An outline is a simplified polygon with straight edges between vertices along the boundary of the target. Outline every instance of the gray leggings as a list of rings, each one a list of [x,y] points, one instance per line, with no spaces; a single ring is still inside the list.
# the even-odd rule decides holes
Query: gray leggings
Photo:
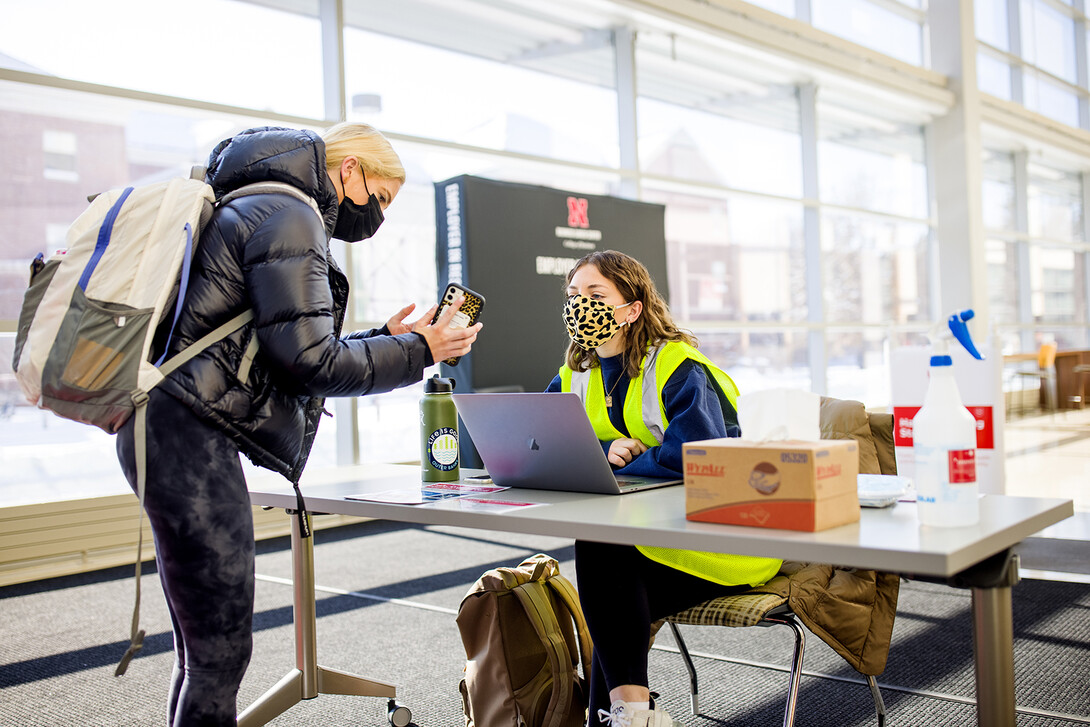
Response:
[[[145,508],[153,530],[158,570],[173,626],[175,662],[167,710],[167,727],[236,725],[236,694],[251,656],[255,549],[251,508],[237,448],[230,439],[201,422],[187,406],[166,394],[153,390],[147,412],[147,468]],[[117,434],[117,451],[125,476],[136,491],[132,419]]]

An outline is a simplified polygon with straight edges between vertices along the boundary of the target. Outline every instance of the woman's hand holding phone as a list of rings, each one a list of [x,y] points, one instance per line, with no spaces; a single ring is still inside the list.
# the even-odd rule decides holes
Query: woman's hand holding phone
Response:
[[[464,301],[464,297],[459,297],[444,309],[435,320],[431,322],[439,305],[434,303],[424,315],[412,325],[412,330],[423,335],[427,341],[433,360],[437,362],[463,356],[469,353],[483,324],[479,322],[465,328],[452,328],[451,323]]]

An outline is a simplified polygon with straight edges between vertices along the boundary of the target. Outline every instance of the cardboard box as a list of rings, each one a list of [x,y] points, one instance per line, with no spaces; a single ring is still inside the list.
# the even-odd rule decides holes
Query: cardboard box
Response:
[[[808,531],[822,530],[860,520],[860,507],[857,493],[858,445],[854,440],[824,440],[817,442],[787,441],[756,442],[733,438],[724,438],[686,443],[683,452],[687,520]]]

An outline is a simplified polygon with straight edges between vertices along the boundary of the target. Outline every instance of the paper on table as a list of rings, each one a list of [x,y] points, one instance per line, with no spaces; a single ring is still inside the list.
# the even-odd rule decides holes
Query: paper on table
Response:
[[[387,490],[371,493],[363,493],[345,496],[345,499],[396,504],[420,504],[424,502],[423,493],[421,489],[395,489],[393,490]]]
[[[405,488],[386,490],[370,493],[362,493],[346,496],[347,499],[395,504],[405,504],[416,505],[439,500],[494,493],[509,488],[490,485],[452,483],[430,483],[417,488]]]
[[[471,496],[455,498],[425,504],[429,506],[446,510],[453,509],[472,511],[497,513],[515,510],[522,510],[527,508],[539,506],[543,503],[520,502],[496,500]]]
[[[858,474],[858,496],[861,507],[873,507],[878,508],[890,506],[899,501],[914,501],[914,493],[910,499],[907,495],[911,489],[912,483],[910,478],[894,475]]]

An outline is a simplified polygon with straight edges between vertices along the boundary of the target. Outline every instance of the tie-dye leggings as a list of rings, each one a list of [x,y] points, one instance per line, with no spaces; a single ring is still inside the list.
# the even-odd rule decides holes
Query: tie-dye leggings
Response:
[[[175,662],[167,709],[167,727],[236,725],[236,694],[251,656],[254,591],[254,545],[252,513],[237,447],[227,436],[202,423],[186,405],[164,393],[152,391],[147,413],[147,470],[145,508],[154,533],[158,571],[173,625]],[[127,480],[136,490],[132,418],[117,435],[117,452]]]

